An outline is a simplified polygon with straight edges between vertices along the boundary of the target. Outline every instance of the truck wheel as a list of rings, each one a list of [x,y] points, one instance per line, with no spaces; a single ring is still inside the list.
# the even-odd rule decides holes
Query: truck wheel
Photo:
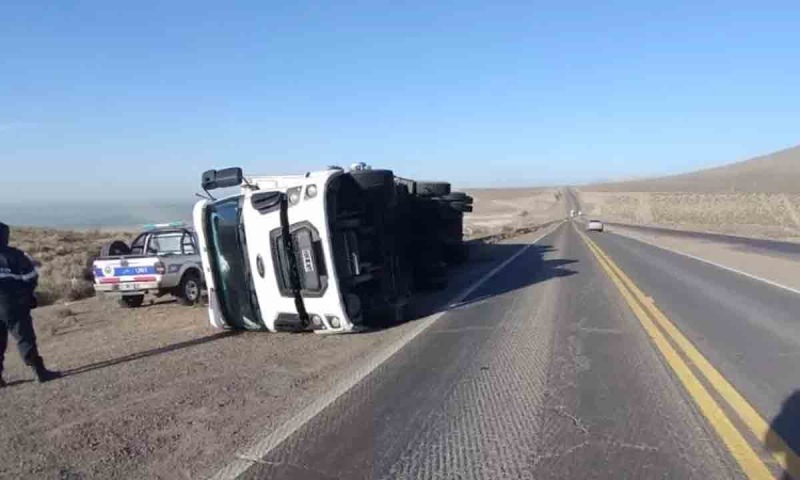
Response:
[[[194,305],[200,302],[201,296],[201,284],[200,275],[195,271],[189,271],[184,274],[179,285],[177,295],[180,303],[187,306]]]
[[[441,200],[449,202],[463,202],[469,204],[473,204],[473,198],[463,192],[451,192],[450,194],[442,196]]]
[[[379,309],[376,313],[379,317],[375,319],[376,326],[386,328],[402,324],[406,318],[406,304],[391,305],[391,304]]]
[[[101,247],[100,256],[103,257],[115,256],[126,255],[130,253],[130,249],[126,243],[120,240],[116,240],[104,245]]]
[[[458,211],[467,213],[468,212],[472,212],[474,208],[470,205],[464,202],[449,202],[449,206],[454,209]]]
[[[439,197],[449,195],[451,191],[451,184],[444,182],[416,182],[416,193],[418,196]]]
[[[459,243],[455,244],[447,245],[444,250],[444,258],[446,262],[451,265],[456,265],[465,263],[468,259],[468,253],[466,245]]]
[[[353,171],[350,174],[355,182],[361,189],[367,192],[380,192],[383,199],[387,205],[392,205],[396,203],[397,189],[394,182],[394,173],[390,170],[366,170],[364,171]]]
[[[448,282],[447,275],[446,264],[441,261],[437,261],[421,269],[417,272],[416,284],[418,289],[425,291],[440,290],[446,287]]]
[[[119,302],[121,307],[128,308],[136,308],[141,306],[144,300],[144,295],[127,295],[120,297]]]

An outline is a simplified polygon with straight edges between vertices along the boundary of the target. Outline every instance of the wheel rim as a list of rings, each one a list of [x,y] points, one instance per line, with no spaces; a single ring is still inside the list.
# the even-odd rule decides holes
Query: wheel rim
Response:
[[[186,284],[185,291],[186,296],[188,300],[194,301],[198,298],[199,294],[199,287],[196,281],[192,280],[188,280]]]

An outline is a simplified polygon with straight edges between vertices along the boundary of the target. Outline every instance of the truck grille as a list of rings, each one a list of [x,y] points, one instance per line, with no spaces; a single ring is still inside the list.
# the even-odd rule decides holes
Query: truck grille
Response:
[[[293,265],[298,279],[302,295],[312,297],[321,296],[327,287],[327,275],[323,250],[317,231],[307,221],[290,226],[291,251],[287,251],[287,247],[280,229],[276,229],[271,232],[272,250],[274,260],[276,278],[282,295],[288,297],[293,296],[292,281]]]

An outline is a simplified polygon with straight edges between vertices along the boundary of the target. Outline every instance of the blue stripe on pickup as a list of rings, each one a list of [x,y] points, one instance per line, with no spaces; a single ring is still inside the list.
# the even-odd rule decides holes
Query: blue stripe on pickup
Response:
[[[152,274],[156,274],[155,266],[143,266],[141,267],[118,267],[114,269],[114,276],[130,276]]]

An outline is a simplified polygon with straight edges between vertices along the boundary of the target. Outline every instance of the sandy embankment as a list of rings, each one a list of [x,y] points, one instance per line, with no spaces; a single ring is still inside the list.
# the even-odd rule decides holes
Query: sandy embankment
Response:
[[[800,241],[800,194],[788,193],[687,193],[615,192],[595,192],[580,190],[579,196],[582,207],[587,216],[596,217],[604,221],[668,227],[672,228],[793,241]]]

